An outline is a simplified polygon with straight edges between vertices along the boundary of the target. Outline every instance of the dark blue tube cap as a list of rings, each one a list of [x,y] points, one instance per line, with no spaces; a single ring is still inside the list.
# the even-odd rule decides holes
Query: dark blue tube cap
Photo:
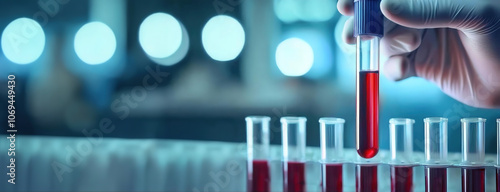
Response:
[[[354,36],[365,35],[377,36],[382,37],[384,32],[384,17],[380,9],[380,4],[381,0],[354,0]]]

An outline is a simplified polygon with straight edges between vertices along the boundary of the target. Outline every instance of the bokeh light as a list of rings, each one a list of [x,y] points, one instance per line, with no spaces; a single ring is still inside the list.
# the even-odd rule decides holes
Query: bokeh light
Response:
[[[107,61],[114,55],[116,48],[116,38],[113,32],[110,27],[105,24],[101,22],[91,22],[81,27],[76,34],[74,41],[74,48],[76,53],[81,60],[86,63],[92,65],[101,64]]]
[[[146,18],[141,24],[139,30],[139,41],[142,48],[148,56],[153,58],[160,59],[166,58],[171,56],[178,51],[181,46],[183,39],[188,38],[188,37],[183,36],[183,28],[178,20],[172,16],[168,14],[164,13],[154,13]]]
[[[337,2],[334,0],[306,0],[308,1],[300,0],[274,0],[273,5],[275,15],[276,14],[277,18],[286,23],[290,23],[298,21],[315,22],[322,22],[330,20],[337,12],[335,8]]]
[[[241,52],[245,43],[245,33],[243,28],[241,24],[235,19],[229,16],[220,15],[211,18],[204,27],[202,31],[202,43],[205,50],[209,56],[215,60],[222,61],[229,61],[235,59]]]
[[[184,59],[188,52],[190,45],[189,35],[188,35],[187,31],[183,25],[181,23],[182,33],[182,39],[180,47],[170,56],[163,58],[158,58],[152,57],[148,55],[149,58],[154,62],[161,65],[167,66],[171,66],[179,62],[183,59]]]
[[[292,38],[292,37],[302,39],[310,45],[313,51],[314,55],[314,61],[311,69],[303,76],[310,79],[320,79],[324,77],[332,77],[332,68],[336,63],[333,62],[334,56],[334,52],[332,48],[332,41],[327,37],[328,33],[324,32],[317,28],[311,27],[296,27],[288,31],[283,35],[283,39]]]
[[[37,60],[41,55],[44,49],[46,39],[45,34],[41,26],[34,20],[26,18],[19,18],[9,23],[2,33],[1,44],[4,55],[5,54],[6,58],[15,63],[20,64],[28,64],[33,62]]]
[[[313,50],[309,44],[303,40],[298,38],[290,38],[285,40],[279,44],[276,50],[276,63],[278,67],[283,74],[287,76],[301,76],[307,73],[311,68],[313,64],[314,60],[314,55]]]

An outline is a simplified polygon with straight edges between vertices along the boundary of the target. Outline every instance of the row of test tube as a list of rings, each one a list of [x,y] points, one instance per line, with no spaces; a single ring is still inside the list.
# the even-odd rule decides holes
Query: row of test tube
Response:
[[[467,118],[461,119],[462,131],[462,159],[460,163],[453,163],[448,161],[447,118],[424,118],[424,154],[425,158],[420,162],[415,160],[413,152],[413,119],[397,118],[390,119],[390,160],[383,162],[371,159],[365,159],[359,156],[356,160],[344,158],[343,136],[345,120],[340,118],[320,118],[320,122],[321,175],[321,183],[322,191],[343,191],[342,171],[343,163],[355,164],[356,176],[356,192],[376,192],[378,188],[377,168],[380,163],[391,165],[391,192],[413,192],[413,166],[424,166],[425,172],[425,192],[438,192],[447,191],[447,167],[460,167],[462,171],[462,192],[485,192],[485,167],[494,166],[485,162],[485,125],[486,119],[480,118]],[[306,157],[306,117],[282,117],[281,121],[282,131],[282,147],[283,191],[288,192],[306,191],[305,167]],[[251,116],[246,118],[247,128],[247,190],[261,192],[270,191],[270,177],[269,162],[270,158],[269,143],[269,127],[270,117],[260,116]],[[497,119],[497,164],[497,180],[496,191],[500,192],[500,119]]]

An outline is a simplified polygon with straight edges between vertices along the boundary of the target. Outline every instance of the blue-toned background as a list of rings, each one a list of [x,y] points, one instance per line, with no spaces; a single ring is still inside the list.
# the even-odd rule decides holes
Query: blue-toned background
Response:
[[[91,1],[69,1],[62,4],[49,0],[40,2],[32,1],[1,1],[0,28],[4,28],[16,18],[25,17],[47,22],[42,26],[47,40],[42,55],[35,62],[24,65],[15,64],[0,53],[0,74],[4,85],[8,74],[16,75],[16,99],[18,128],[22,135],[50,135],[82,137],[82,130],[95,127],[102,118],[111,118],[118,128],[105,137],[144,138],[160,138],[244,142],[244,117],[248,115],[268,115],[273,118],[274,126],[278,126],[277,118],[287,115],[299,115],[308,117],[308,145],[318,146],[318,118],[325,115],[346,118],[346,146],[353,147],[355,96],[355,55],[353,46],[347,45],[340,40],[340,33],[345,20],[336,10],[334,1],[318,0],[305,3],[300,1],[234,1],[233,5],[223,1],[150,1],[146,2],[113,0],[109,2]],[[487,117],[487,152],[494,152],[495,118],[500,117],[500,110],[475,109],[462,104],[445,95],[434,85],[422,79],[414,78],[399,82],[391,82],[381,75],[380,84],[380,142],[382,148],[388,148],[388,119],[394,117],[415,118],[415,138],[423,138],[423,118],[433,116],[449,117],[450,151],[460,150],[459,131],[459,117]],[[143,50],[138,39],[139,26],[146,17],[157,12],[162,12],[172,15],[186,28],[189,40],[188,52],[182,60],[169,66],[159,65],[151,60]],[[235,59],[228,61],[217,61],[209,56],[202,45],[202,31],[207,21],[220,13],[232,17],[240,22],[245,34],[243,50]],[[73,44],[76,31],[88,21],[103,21],[114,31],[117,41],[117,48],[110,60],[99,65],[88,65],[76,55]],[[290,77],[283,74],[277,66],[276,49],[281,42],[290,38],[300,38],[308,44],[313,52],[313,65],[304,76]],[[164,73],[155,88],[138,90],[133,88],[144,87],[143,80],[154,71]],[[217,44],[231,48],[231,43],[220,39]],[[303,48],[288,50],[290,55],[300,54]],[[41,11],[47,14],[47,20],[35,16]],[[292,70],[305,71],[299,66],[287,66]],[[232,30],[232,25],[220,26],[226,30]],[[1,94],[5,96],[7,87],[3,85]],[[278,144],[281,138],[277,137],[271,141]],[[148,83],[156,83],[153,76]],[[130,105],[126,100],[127,96],[131,98]]]
[[[245,115],[267,115],[271,117],[273,134],[271,144],[281,144],[279,118],[283,116],[307,116],[307,146],[319,146],[319,118],[326,116],[346,118],[345,133],[345,147],[354,148],[355,110],[355,48],[342,42],[340,36],[346,18],[339,15],[335,0],[229,0],[159,0],[137,1],[115,0],[39,0],[0,0],[0,30],[7,35],[4,29],[15,19],[23,17],[35,19],[43,29],[45,43],[41,56],[34,62],[22,65],[15,63],[0,51],[0,86],[0,98],[7,98],[7,75],[16,74],[16,123],[20,141],[25,136],[52,136],[85,138],[104,124],[112,124],[116,128],[103,134],[103,138],[197,140],[245,143]],[[500,118],[500,110],[471,108],[458,102],[442,93],[437,86],[417,77],[399,82],[392,82],[380,75],[380,148],[389,149],[389,135],[388,122],[390,118],[402,117],[415,119],[414,134],[415,150],[423,151],[423,118],[435,116],[449,117],[449,151],[460,152],[460,117],[486,117],[486,152],[496,154],[496,118]],[[167,43],[152,48],[163,50],[174,49],[174,53],[163,58],[152,58],[140,40],[140,24],[150,15],[158,12],[167,13],[179,23],[158,22],[143,38],[154,37],[155,32],[163,30]],[[103,22],[112,30],[115,40],[98,41],[102,46],[75,45],[75,36],[82,26],[91,21]],[[104,57],[100,52],[87,58],[79,57],[74,48],[79,47],[89,52],[111,44],[115,46],[113,55],[102,64],[89,65],[84,60]],[[7,102],[0,102],[0,117],[7,117]],[[210,26],[206,23],[216,15],[226,15]],[[94,36],[86,36],[82,41],[90,41]],[[180,45],[172,41],[181,37]],[[238,33],[240,24],[245,34]],[[2,147],[8,143],[2,139]],[[166,28],[162,25],[179,27]]]
[[[95,127],[102,118],[111,118],[118,128],[105,137],[142,138],[159,138],[243,142],[245,138],[243,118],[248,115],[268,115],[273,118],[274,126],[279,126],[277,118],[287,115],[299,115],[308,117],[308,145],[318,146],[318,118],[325,115],[346,118],[346,147],[353,147],[355,96],[355,62],[354,47],[341,42],[340,35],[345,19],[335,9],[336,1],[318,0],[306,3],[292,0],[270,1],[235,1],[230,4],[224,1],[150,1],[146,2],[114,0],[109,2],[93,1],[43,1],[1,1],[0,28],[4,28],[15,19],[22,17],[33,18],[42,24],[46,39],[41,57],[31,64],[19,65],[9,60],[4,54],[0,54],[0,75],[4,85],[8,74],[16,74],[16,98],[18,129],[25,135],[49,135],[82,137],[82,130]],[[422,79],[414,78],[399,82],[391,82],[381,75],[380,84],[380,140],[382,148],[388,148],[388,119],[394,117],[415,118],[415,141],[423,138],[423,118],[433,116],[449,117],[450,150],[457,152],[460,148],[459,133],[459,117],[487,117],[487,152],[495,152],[495,118],[500,117],[500,110],[475,109],[462,104],[445,95],[434,85]],[[189,40],[187,54],[179,61],[168,66],[156,64],[143,50],[139,41],[139,26],[146,17],[158,11],[169,14],[185,27]],[[235,58],[228,61],[219,61],[209,56],[202,43],[202,30],[209,19],[222,13],[237,20],[244,29],[243,50],[235,54]],[[110,60],[98,65],[88,65],[77,56],[74,47],[75,32],[89,21],[102,21],[112,29],[116,38],[116,50]],[[304,47],[293,49],[284,49],[285,54],[277,57],[276,50],[279,44],[288,38],[299,38],[308,44],[313,53],[313,65],[309,71],[305,65],[287,66],[289,71],[307,71],[304,76],[290,77],[283,74],[276,64],[289,55],[300,55],[294,59],[302,59]],[[223,48],[212,47],[211,52],[224,54],[227,49],[238,49],[237,43],[220,38],[212,40]],[[151,89],[144,89],[143,80],[154,71],[161,71],[160,81],[150,77],[147,83],[158,85]],[[235,26],[222,22],[219,33],[231,31]],[[274,137],[271,143],[280,144],[280,137]],[[40,12],[46,13],[46,20],[36,15]],[[3,85],[1,93],[5,98],[7,87]]]

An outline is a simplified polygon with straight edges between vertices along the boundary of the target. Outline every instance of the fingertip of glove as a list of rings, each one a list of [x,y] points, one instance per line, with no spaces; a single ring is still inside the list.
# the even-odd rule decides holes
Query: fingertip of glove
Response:
[[[348,44],[355,44],[356,42],[354,35],[353,26],[354,25],[353,21],[354,21],[352,17],[345,21],[342,37],[342,39]]]
[[[354,14],[354,9],[353,11],[354,4],[352,0],[339,0],[337,3],[337,8],[338,10],[342,15],[351,16]]]
[[[394,81],[400,81],[409,77],[408,70],[408,63],[406,62],[406,58],[403,56],[391,56],[386,62],[384,66],[383,71],[384,74],[389,80]]]
[[[380,6],[382,13],[389,19],[393,21],[397,21],[400,16],[401,18],[403,12],[403,8],[404,8],[401,2],[400,1],[390,0],[382,0]]]

